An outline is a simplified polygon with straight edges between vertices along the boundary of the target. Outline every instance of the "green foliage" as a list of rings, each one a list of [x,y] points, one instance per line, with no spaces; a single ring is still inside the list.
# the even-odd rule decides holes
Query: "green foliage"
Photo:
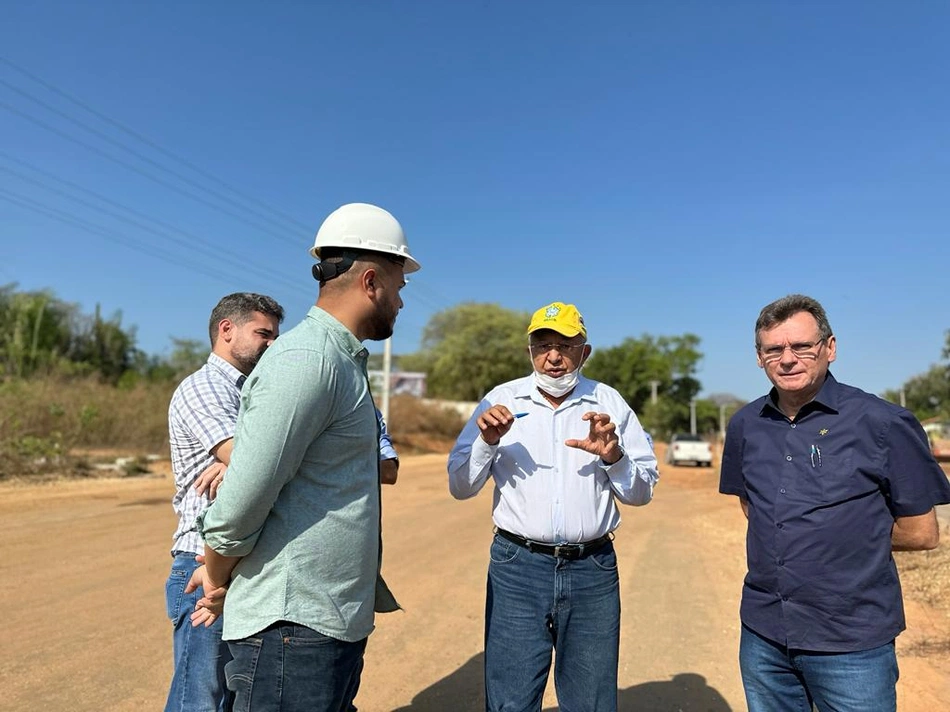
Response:
[[[919,420],[924,420],[937,416],[950,417],[950,372],[945,365],[934,365],[927,372],[914,376],[903,385],[904,400],[908,409],[912,411]],[[895,403],[901,403],[900,390],[889,390],[884,392],[883,397]]]
[[[76,376],[96,373],[113,384],[132,367],[136,355],[134,329],[123,330],[120,314],[104,320],[98,306],[92,317],[82,315],[76,305],[66,303],[56,298],[51,291],[17,292],[14,284],[0,287],[0,322],[4,327],[0,332],[0,375],[24,378],[49,374]]]
[[[174,380],[179,381],[188,375],[196,371],[207,361],[210,351],[210,345],[206,342],[190,339],[172,338],[173,347],[171,355],[167,363],[171,370]]]
[[[68,354],[72,341],[70,325],[76,307],[57,301],[49,291],[23,293],[15,291],[15,285],[11,284],[0,287],[0,323],[3,327],[0,331],[0,373],[17,377],[29,377],[35,373],[50,371]]]
[[[94,375],[125,390],[133,389],[141,382],[178,381],[201,366],[206,359],[209,350],[206,342],[173,338],[173,354],[167,359],[148,355],[136,348],[136,329],[122,327],[121,311],[105,319],[98,304],[92,315],[82,315],[78,306],[58,300],[51,291],[17,292],[15,284],[0,286],[0,372],[0,378],[29,378],[50,376],[61,379],[82,379]]]
[[[478,401],[495,385],[530,373],[530,362],[527,352],[527,339],[525,333],[531,315],[506,309],[496,304],[464,303],[433,315],[423,333],[423,349],[421,353],[400,358],[400,364],[403,369],[427,372],[427,394],[432,397],[468,401]]]
[[[125,372],[131,369],[135,359],[135,330],[124,331],[121,326],[121,313],[117,313],[109,319],[103,319],[99,305],[97,305],[93,317],[80,317],[75,324],[72,344],[68,355],[71,361],[87,364],[109,382],[115,384]]]
[[[695,334],[685,334],[681,336],[627,338],[619,346],[595,350],[584,368],[585,375],[615,387],[638,414],[645,427],[661,439],[672,433],[689,430],[690,416],[689,402],[700,392],[701,384],[694,376],[703,354],[698,350],[700,339]],[[656,381],[657,403],[651,402],[654,385]]]
[[[934,365],[928,371],[914,376],[904,383],[902,389],[885,391],[881,397],[895,403],[901,403],[901,390],[902,390],[906,406],[920,421],[935,417],[950,418],[950,329],[945,334],[946,340],[941,353],[942,358],[946,363]]]

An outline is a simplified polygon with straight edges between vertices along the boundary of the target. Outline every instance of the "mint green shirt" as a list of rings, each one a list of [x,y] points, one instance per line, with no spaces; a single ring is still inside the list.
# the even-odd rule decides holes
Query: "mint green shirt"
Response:
[[[366,638],[374,628],[374,611],[399,608],[378,574],[380,558],[380,502],[377,419],[366,376],[367,351],[356,337],[326,311],[313,306],[302,322],[278,338],[264,354],[243,387],[231,462],[215,501],[198,523],[205,542],[221,555],[243,557],[235,569],[225,602],[223,639],[244,639],[281,620],[300,624],[337,639],[351,642]]]

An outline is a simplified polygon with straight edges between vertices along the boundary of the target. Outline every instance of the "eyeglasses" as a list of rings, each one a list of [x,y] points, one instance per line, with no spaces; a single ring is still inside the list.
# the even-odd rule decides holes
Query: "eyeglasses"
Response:
[[[776,345],[763,347],[759,347],[758,350],[764,362],[769,363],[780,360],[783,356],[786,349],[791,350],[792,354],[798,358],[803,359],[816,359],[822,343],[824,343],[825,337],[812,342],[798,342],[786,345]]]
[[[575,344],[568,344],[556,342],[546,342],[544,343],[535,343],[529,344],[529,348],[533,356],[537,356],[549,353],[552,349],[557,351],[559,354],[570,357],[575,354],[586,345],[586,342]]]

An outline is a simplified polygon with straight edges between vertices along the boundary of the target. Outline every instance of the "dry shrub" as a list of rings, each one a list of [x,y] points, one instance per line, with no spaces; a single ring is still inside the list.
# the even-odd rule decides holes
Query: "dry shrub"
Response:
[[[427,453],[448,453],[465,423],[465,419],[456,411],[450,408],[431,404],[409,395],[397,395],[391,399],[387,426],[397,451],[404,455]]]
[[[65,472],[82,470],[82,459],[75,456],[74,451],[104,448],[120,448],[149,453],[166,453],[168,449],[167,426],[167,410],[174,383],[141,384],[125,389],[102,383],[94,378],[74,380],[49,378],[38,380],[11,380],[0,383],[0,477],[41,474],[52,471]]]

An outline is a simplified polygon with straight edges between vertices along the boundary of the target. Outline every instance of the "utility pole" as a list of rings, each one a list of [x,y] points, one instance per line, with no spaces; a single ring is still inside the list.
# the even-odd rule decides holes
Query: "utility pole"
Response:
[[[696,435],[697,428],[696,419],[696,399],[694,398],[690,400],[690,432],[692,435]]]
[[[725,415],[726,405],[725,403],[721,403],[719,408],[720,412],[720,438],[723,443],[725,439]]]
[[[906,397],[905,388],[902,386],[900,389],[900,406],[906,408]]]
[[[658,400],[658,388],[660,381],[658,380],[651,380],[649,381],[651,388],[651,403],[656,404]]]

